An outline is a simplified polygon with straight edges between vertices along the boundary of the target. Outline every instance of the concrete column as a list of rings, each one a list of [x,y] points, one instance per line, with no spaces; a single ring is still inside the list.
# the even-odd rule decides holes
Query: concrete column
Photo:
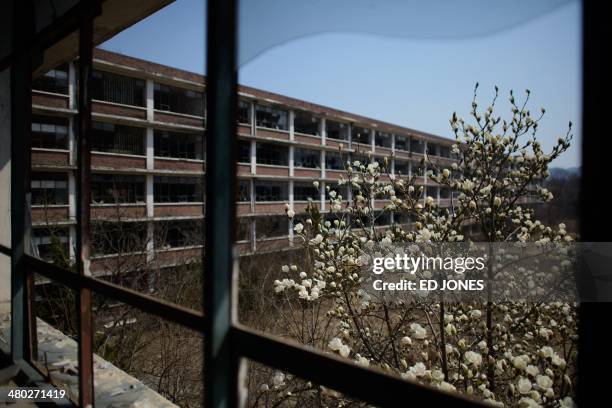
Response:
[[[151,174],[146,174],[146,198],[147,214],[147,218],[154,218],[154,176]]]
[[[77,110],[77,89],[76,70],[74,62],[69,62],[68,73],[68,84],[69,104],[69,108],[73,110]]]
[[[256,141],[251,141],[250,144],[250,160],[251,172],[252,174],[256,174]]]
[[[76,152],[75,126],[75,122],[74,117],[70,117],[68,125],[68,139],[69,161],[70,165],[75,166],[77,161]]]
[[[147,121],[152,122],[154,119],[154,81],[151,79],[146,79],[146,99]]]
[[[76,229],[75,225],[70,225],[69,228],[68,233],[69,233],[68,237],[68,241],[69,259],[74,262],[76,258]]]
[[[324,147],[326,144],[326,117],[325,119],[324,117],[320,119],[320,129],[321,139],[321,143]]]
[[[370,135],[370,139],[371,149],[372,152],[375,152],[376,147],[375,146],[375,142],[376,130],[374,129],[370,129],[369,131]]]
[[[396,136],[395,134],[391,134],[391,150],[393,155],[395,152],[395,140]]]
[[[347,133],[348,137],[347,142],[349,150],[350,149],[352,149],[352,127],[350,123],[348,124],[347,125]]]
[[[249,106],[250,112],[249,110],[250,117],[251,129],[251,133],[253,136],[256,132],[256,115],[255,104],[252,100]]]
[[[69,214],[69,218],[72,222],[76,220],[76,184],[75,175],[73,171],[68,172],[68,196]]]
[[[295,150],[294,146],[289,146],[289,156],[288,160],[289,164],[289,176],[292,177],[294,176],[294,154]]]
[[[321,178],[323,178],[323,180],[326,176],[326,165],[325,167],[326,161],[326,152],[325,150],[321,150],[320,154],[321,166]]]
[[[146,166],[147,170],[154,170],[154,130],[151,126],[146,128],[146,133],[145,137],[146,137],[145,143],[146,151]]]
[[[289,140],[292,141],[294,140],[294,135],[295,131],[294,126],[295,114],[293,110],[290,110],[289,113]]]
[[[320,202],[321,206],[320,210],[321,212],[325,211],[326,205],[326,183],[325,181],[321,181],[320,184],[319,189],[320,187]]]

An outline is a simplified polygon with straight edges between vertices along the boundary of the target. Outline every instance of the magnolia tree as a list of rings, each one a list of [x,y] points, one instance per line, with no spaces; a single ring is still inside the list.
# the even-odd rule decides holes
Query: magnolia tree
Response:
[[[419,168],[406,176],[390,174],[387,158],[380,163],[369,157],[369,163],[347,160],[344,177],[337,184],[351,188],[353,199],[349,202],[337,192],[347,187],[327,188],[330,214],[324,217],[313,203],[308,205],[306,217],[298,221],[292,209],[286,208],[297,238],[304,241],[307,256],[301,265],[283,265],[280,279],[274,281],[275,301],[284,335],[307,345],[323,348],[364,366],[375,367],[402,377],[451,391],[461,392],[500,406],[573,405],[571,397],[575,380],[576,307],[571,302],[495,302],[489,295],[476,302],[446,302],[442,296],[412,302],[374,297],[363,289],[364,273],[360,266],[360,256],[378,245],[407,245],[415,243],[464,242],[476,239],[465,232],[466,225],[477,225],[480,240],[492,243],[507,242],[567,242],[573,239],[563,224],[549,227],[538,220],[530,203],[553,200],[552,194],[539,184],[547,177],[549,164],[569,148],[572,126],[547,154],[535,136],[545,109],[533,116],[527,107],[530,91],[519,104],[510,91],[511,116],[506,121],[494,113],[499,91],[496,86],[492,104],[482,111],[477,105],[477,84],[468,121],[453,114],[450,123],[457,139],[451,150],[455,159],[448,168],[435,163],[426,154]],[[271,406],[288,400],[301,405],[344,405],[351,400],[334,392],[279,372],[270,372],[250,398],[254,402],[267,401]],[[424,188],[417,183],[424,173],[432,180],[451,191],[449,207],[441,208],[432,197],[424,196]],[[411,219],[410,223],[381,227],[378,218],[393,214],[394,219]],[[373,199],[387,203],[382,212],[373,207]],[[488,281],[494,280],[495,270],[489,265],[485,276]]]

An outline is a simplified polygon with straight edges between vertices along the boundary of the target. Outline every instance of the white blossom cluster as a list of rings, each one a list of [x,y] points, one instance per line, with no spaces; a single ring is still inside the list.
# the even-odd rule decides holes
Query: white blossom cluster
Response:
[[[484,242],[568,242],[576,239],[563,224],[553,227],[543,225],[529,204],[534,200],[550,201],[554,197],[540,184],[547,177],[549,164],[568,148],[572,137],[570,131],[546,154],[536,139],[536,132],[544,111],[534,118],[527,108],[529,90],[523,103],[517,104],[511,91],[512,117],[507,122],[494,114],[496,98],[483,112],[479,112],[475,91],[469,123],[453,114],[450,123],[457,139],[452,149],[455,160],[446,168],[424,156],[420,167],[407,177],[390,174],[387,159],[380,163],[369,156],[368,163],[346,160],[344,177],[337,184],[353,191],[351,202],[328,186],[329,214],[322,214],[315,203],[308,204],[306,218],[296,221],[293,209],[287,207],[287,215],[292,221],[296,239],[301,239],[306,249],[302,265],[286,265],[281,268],[281,277],[273,282],[276,299],[289,336],[304,344],[324,349],[365,367],[376,367],[406,379],[436,386],[443,390],[460,392],[499,406],[552,406],[571,407],[576,378],[576,304],[558,302],[540,304],[521,302],[495,303],[445,303],[440,299],[426,299],[419,303],[405,303],[400,300],[374,299],[361,288],[360,266],[364,264],[364,254],[377,245],[384,247],[415,242],[463,242],[472,239],[463,232],[467,223],[478,224]],[[301,392],[332,405],[342,406],[349,399],[326,388],[298,381],[289,381],[283,373],[277,373],[259,390],[270,398],[285,399]],[[450,208],[439,208],[433,198],[424,196],[424,189],[418,179],[432,167],[427,177],[452,191]],[[409,218],[411,223],[382,228],[376,220],[382,213]],[[520,270],[527,278],[537,280],[539,271]],[[383,207],[374,207],[374,200],[385,203]]]

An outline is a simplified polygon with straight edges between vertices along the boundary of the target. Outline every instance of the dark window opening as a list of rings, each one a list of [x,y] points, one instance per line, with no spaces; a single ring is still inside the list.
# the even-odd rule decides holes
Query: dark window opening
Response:
[[[92,127],[91,147],[92,151],[115,153],[121,154],[144,155],[145,151],[144,141],[145,139],[145,129],[141,128],[114,124],[110,123],[93,122]]]
[[[288,111],[280,109],[274,107],[256,104],[255,106],[256,114],[256,125],[260,127],[282,130],[288,130]]]
[[[106,174],[91,174],[91,191],[92,203],[97,204],[122,203],[144,203],[145,177],[141,176]]]
[[[251,161],[251,142],[243,140],[239,140],[238,143],[238,162],[241,163],[249,164]]]
[[[283,201],[288,201],[288,183],[279,181],[270,181],[256,180],[255,183],[255,197],[256,201],[260,202]]]
[[[202,117],[204,117],[205,103],[204,93],[192,90],[179,88],[161,84],[154,84],[154,106],[156,110],[173,112]]]
[[[356,143],[369,144],[371,143],[370,132],[370,130],[368,129],[357,126],[353,126],[351,129],[352,141]]]
[[[321,160],[321,155],[320,151],[309,149],[295,148],[294,153],[294,167],[315,168],[320,168]]]
[[[197,177],[183,177],[161,176],[154,177],[154,202],[160,203],[204,202],[204,179]]]
[[[97,221],[92,224],[92,250],[94,255],[127,254],[140,254],[144,257],[146,256],[148,240],[147,227],[146,223],[138,222],[113,222]],[[132,265],[141,265],[138,261]],[[146,262],[143,258],[142,265]]]
[[[251,200],[251,184],[250,180],[240,179],[238,185],[238,202],[250,202]]]
[[[396,135],[395,138],[395,149],[398,150],[409,151],[409,137],[405,136]]]
[[[31,129],[32,133],[32,148],[68,149],[68,130],[69,122],[67,118],[43,116],[33,116],[32,119]]]
[[[403,161],[395,160],[394,169],[395,174],[408,175],[410,171],[410,167],[409,162]]]
[[[68,70],[69,72],[68,64],[63,64],[46,73],[32,82],[32,89],[48,92],[62,94],[68,94],[69,87],[68,80]]]
[[[319,190],[315,187],[314,187],[312,183],[299,183],[295,182],[294,185],[294,201],[306,201],[311,200],[315,201],[319,200],[320,196]]]
[[[326,120],[326,137],[329,138],[339,140],[348,140],[348,125],[343,123],[335,122],[336,121]]]
[[[33,255],[50,262],[55,262],[63,264],[67,260],[69,253],[69,236],[67,228],[51,228],[45,227],[43,228],[33,228],[32,231],[31,246],[33,251]]]
[[[375,145],[379,147],[390,148],[391,148],[392,142],[392,138],[391,134],[383,132],[377,131],[375,137]]]
[[[237,117],[238,123],[243,124],[251,124],[251,119],[250,102],[249,102],[245,100],[239,100],[238,102]]]
[[[340,153],[328,152],[326,152],[325,161],[325,163],[326,169],[335,170],[343,170],[344,168],[344,164],[341,157]]]
[[[425,150],[425,145],[424,141],[413,137],[413,138],[410,139],[410,149],[411,151],[416,153],[423,154]]]
[[[145,100],[144,96],[145,88],[145,81],[143,80],[94,70],[92,74],[91,89],[92,99],[127,105],[138,106],[145,106]]]
[[[199,134],[155,130],[154,135],[154,155],[158,157],[167,157],[199,160],[203,160],[205,155],[205,145],[203,135]]]
[[[256,156],[256,160],[257,164],[288,166],[288,147],[282,145],[266,143],[257,143]]]
[[[269,216],[257,217],[255,223],[256,233],[257,239],[260,239],[276,237],[283,237],[288,235],[289,225],[289,221],[287,217],[283,215],[279,216]]]
[[[66,205],[68,202],[68,174],[64,173],[38,172],[31,172],[31,195],[32,205]]]
[[[319,119],[307,112],[295,111],[294,116],[294,132],[300,133],[319,136],[320,134],[320,123]]]
[[[204,224],[203,220],[183,220],[179,221],[161,222],[155,224],[155,247],[158,249],[164,249],[186,247],[199,245],[203,245],[203,238]]]
[[[252,219],[247,217],[237,217],[236,232],[236,237],[237,241],[250,241],[252,233]]]

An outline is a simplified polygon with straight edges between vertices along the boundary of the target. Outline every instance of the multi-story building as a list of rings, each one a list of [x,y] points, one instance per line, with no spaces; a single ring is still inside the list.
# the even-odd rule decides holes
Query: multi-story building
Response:
[[[98,49],[94,52],[92,164],[91,189],[91,218],[104,227],[104,242],[99,242],[92,261],[92,271],[99,270],[117,251],[123,233],[138,238],[146,250],[168,264],[197,254],[201,249],[188,235],[200,236],[197,221],[203,218],[204,189],[203,185],[206,154],[206,78],[201,75]],[[337,181],[344,173],[344,164],[350,155],[352,160],[388,157],[391,173],[409,175],[426,153],[442,165],[450,163],[452,140],[361,116],[248,87],[240,87],[238,113],[238,241],[243,254],[290,247],[292,239],[292,229],[284,212],[286,203],[299,215],[310,200],[318,203],[322,212],[327,212],[325,186],[337,187]],[[78,112],[76,93],[76,62],[70,62],[49,72],[33,85],[32,156],[32,198],[33,248],[44,257],[52,242],[64,244],[71,252],[75,235],[75,116]],[[449,205],[450,191],[439,187],[424,174],[416,182],[424,186],[425,195],[435,198],[441,206]],[[338,192],[351,201],[351,191],[346,186]],[[401,221],[381,216],[381,225]],[[373,206],[382,209],[386,203],[379,200]],[[320,189],[313,187],[313,180],[320,183]]]

